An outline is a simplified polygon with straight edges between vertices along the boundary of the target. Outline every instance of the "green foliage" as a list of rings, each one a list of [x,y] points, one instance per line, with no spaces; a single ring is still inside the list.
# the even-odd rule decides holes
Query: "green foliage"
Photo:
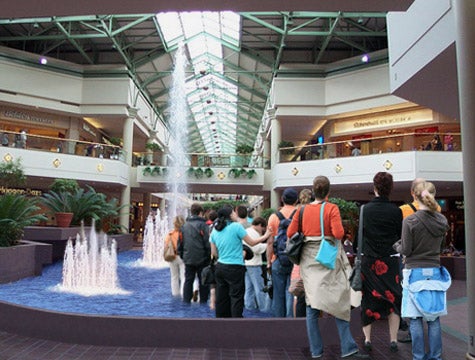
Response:
[[[17,158],[19,159],[9,161],[5,161],[0,163],[0,185],[6,188],[22,186],[26,185],[26,176],[24,173],[23,167],[21,163],[21,158]]]
[[[205,211],[208,210],[218,210],[225,205],[229,205],[233,207],[234,208],[239,205],[246,204],[248,204],[244,201],[240,200],[217,200],[219,201],[211,202],[206,202],[202,204],[203,207]]]
[[[23,195],[11,194],[8,194],[0,196],[0,247],[6,247],[15,245],[21,238],[23,234],[23,229],[27,226],[33,225],[41,221],[48,220],[43,214],[39,214],[40,207],[37,204],[37,199],[33,198],[28,198]]]
[[[52,213],[61,212],[70,212],[74,214],[70,225],[76,226],[80,225],[83,220],[87,225],[94,219],[96,222],[96,228],[101,229],[102,225],[101,220],[112,217],[118,217],[120,208],[117,199],[108,200],[105,194],[96,192],[94,188],[87,186],[87,191],[81,188],[72,193],[64,192],[57,192],[51,191],[47,193],[43,194],[42,202]]]
[[[248,177],[246,178],[251,179],[256,175],[256,171],[253,169],[246,170],[245,168],[233,168],[229,170],[228,175],[228,176],[233,178]]]
[[[295,146],[293,142],[289,141],[281,141],[278,145],[279,149],[284,148],[292,148]],[[295,149],[285,149],[280,151],[283,154],[293,154],[295,153]]]
[[[347,223],[348,230],[353,232],[356,228],[358,222],[359,214],[359,209],[357,203],[353,201],[349,201],[339,198],[329,198],[328,200],[329,202],[337,205],[340,211],[342,221]]]
[[[259,215],[267,220],[268,220],[271,215],[276,212],[276,210],[272,208],[266,208],[261,211],[261,215]]]
[[[189,177],[194,176],[195,178],[200,179],[205,175],[205,172],[202,168],[198,167],[199,168],[190,167],[187,171],[188,178]],[[212,171],[209,167],[208,169]],[[207,177],[211,177],[209,176],[207,175]]]
[[[236,146],[236,150],[235,150],[237,154],[250,154],[253,152],[254,148],[251,146],[247,144],[240,144]]]
[[[110,139],[109,137],[109,142],[113,145],[120,146],[122,143],[122,138],[118,137],[111,137]]]
[[[252,179],[257,173],[254,169],[249,169],[251,170],[247,170],[246,176],[248,179]]]
[[[204,170],[204,174],[207,178],[211,178],[214,174],[214,171],[210,168],[209,167]]]
[[[152,142],[148,142],[145,144],[145,148],[154,152],[156,151],[160,151],[162,150],[161,146],[157,143]]]
[[[55,179],[49,188],[50,190],[51,191],[59,193],[62,192],[67,192],[72,193],[78,190],[79,189],[79,185],[77,181],[72,179]]]

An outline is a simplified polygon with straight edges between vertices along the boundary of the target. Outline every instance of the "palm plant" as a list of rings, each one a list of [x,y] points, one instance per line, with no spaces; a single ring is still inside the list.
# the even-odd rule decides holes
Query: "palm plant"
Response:
[[[45,221],[47,218],[42,214],[38,213],[40,208],[37,204],[37,200],[33,198],[28,198],[24,195],[10,194],[6,194],[1,196],[0,197],[0,228],[2,229],[0,232],[0,247],[6,247],[15,245],[21,238],[23,234],[23,229],[27,226],[33,225],[41,221]]]

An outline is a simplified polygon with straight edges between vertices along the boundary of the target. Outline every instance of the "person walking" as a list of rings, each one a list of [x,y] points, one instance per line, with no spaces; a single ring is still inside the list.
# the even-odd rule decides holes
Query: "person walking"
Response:
[[[262,254],[266,252],[267,244],[263,243],[260,243],[250,247],[254,255],[250,260],[245,260],[246,269],[245,278],[245,287],[244,304],[246,309],[253,310],[259,309],[262,312],[270,312],[271,301],[270,297],[263,291],[264,285],[264,280],[262,274]],[[250,227],[245,230],[251,238],[256,239],[260,237],[264,234],[267,227],[267,220],[261,217],[257,217],[253,219]]]
[[[419,206],[419,210],[403,220],[401,239],[393,247],[405,257],[403,278],[402,316],[410,319],[410,328],[412,340],[412,351],[414,360],[432,359],[437,360],[442,360],[442,337],[439,317],[447,314],[446,293],[451,284],[450,275],[446,269],[440,266],[440,251],[449,227],[447,219],[437,211],[438,204],[435,199],[435,186],[429,182],[420,182],[415,185],[414,194]],[[428,352],[425,351],[423,320],[427,321],[428,333]]]
[[[386,172],[378,172],[373,179],[373,183],[375,198],[364,206],[363,219],[363,225],[362,260],[361,264],[363,283],[361,309],[362,326],[365,337],[365,350],[372,351],[371,335],[372,323],[380,319],[388,319],[390,342],[390,352],[398,352],[397,336],[400,320],[402,289],[400,281],[400,270],[399,255],[393,248],[394,243],[400,239],[402,223],[402,212],[397,206],[388,200],[393,187],[393,178],[391,174]]]
[[[191,216],[187,218],[186,222],[181,229],[182,237],[179,248],[179,252],[185,265],[185,279],[183,293],[183,302],[190,303],[193,297],[193,284],[197,275],[199,282],[199,295],[200,303],[207,303],[209,295],[209,286],[201,283],[201,273],[203,268],[209,264],[211,257],[211,249],[209,241],[209,228],[203,215],[204,211],[203,207],[198,203],[192,203],[190,210]]]
[[[346,359],[361,358],[369,358],[367,354],[361,353],[350,331],[350,316],[351,312],[350,297],[350,290],[348,278],[350,269],[350,265],[341,243],[344,232],[339,209],[335,204],[326,202],[330,189],[330,180],[324,176],[317,176],[313,182],[314,201],[305,205],[302,220],[302,231],[305,237],[300,263],[300,273],[304,284],[307,307],[306,312],[306,322],[311,354],[312,358],[322,358],[324,349],[319,326],[319,320],[320,312],[323,311],[334,316],[340,340],[341,356]],[[331,237],[338,248],[338,252],[334,269],[329,269],[315,260],[315,256],[320,248],[322,232],[323,225],[325,237]],[[286,234],[290,237],[298,231],[298,224],[300,208],[292,219]],[[323,206],[323,224],[319,221]]]
[[[298,194],[296,190],[292,188],[286,188],[283,193],[281,198],[284,205],[277,213],[272,214],[269,218],[269,228],[273,230],[272,236],[267,243],[266,257],[268,262],[267,267],[268,271],[271,275],[273,290],[272,308],[274,317],[293,317],[293,296],[288,290],[290,283],[290,278],[293,265],[284,253],[285,245],[287,238],[286,234],[287,228],[282,226],[287,220],[292,217],[296,210],[296,204],[298,200]],[[278,230],[280,226],[282,231]]]
[[[218,212],[218,217],[210,237],[212,255],[217,261],[215,272],[216,288],[216,299],[215,310],[217,318],[222,318],[235,317],[239,318],[243,317],[245,285],[245,274],[246,270],[244,262],[243,247],[243,241],[252,247],[264,241],[272,234],[269,228],[264,235],[254,239],[248,235],[243,226],[237,222],[237,215],[231,206],[225,204]]]
[[[170,270],[171,288],[172,296],[183,296],[183,288],[185,276],[185,266],[182,259],[178,256],[176,256],[175,259],[169,262]],[[175,253],[177,253],[178,244],[180,232],[181,228],[185,222],[184,216],[176,216],[173,221],[174,229],[168,233],[165,239],[165,243],[164,248],[167,248],[169,242],[171,241],[175,250]]]

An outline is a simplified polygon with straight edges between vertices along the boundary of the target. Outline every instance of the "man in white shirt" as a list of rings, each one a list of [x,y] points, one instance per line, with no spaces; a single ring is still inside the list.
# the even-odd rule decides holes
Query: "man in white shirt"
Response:
[[[245,261],[246,268],[245,281],[245,293],[244,300],[245,308],[252,310],[258,309],[263,312],[270,312],[271,300],[268,294],[263,291],[264,285],[264,279],[262,275],[262,254],[266,252],[267,244],[265,243],[261,243],[251,247],[254,254],[253,258]],[[255,239],[260,237],[266,232],[267,222],[263,217],[256,217],[253,221],[250,227],[246,229],[249,236]]]

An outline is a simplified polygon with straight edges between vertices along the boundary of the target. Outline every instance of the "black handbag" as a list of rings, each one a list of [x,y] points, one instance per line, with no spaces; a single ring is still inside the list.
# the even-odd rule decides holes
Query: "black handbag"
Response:
[[[357,256],[355,260],[353,269],[351,274],[349,278],[351,288],[356,291],[361,291],[363,286],[362,284],[361,271],[361,257],[362,253],[363,233],[363,205],[360,209],[360,214],[358,234]]]
[[[295,265],[299,265],[300,261],[301,253],[303,246],[305,236],[302,232],[302,218],[305,206],[305,205],[300,208],[298,223],[298,230],[292,237],[288,238],[286,246],[285,253],[290,261]]]
[[[203,268],[201,272],[201,284],[205,286],[207,285],[211,285],[216,284],[215,277],[215,262],[213,259],[210,264]]]

